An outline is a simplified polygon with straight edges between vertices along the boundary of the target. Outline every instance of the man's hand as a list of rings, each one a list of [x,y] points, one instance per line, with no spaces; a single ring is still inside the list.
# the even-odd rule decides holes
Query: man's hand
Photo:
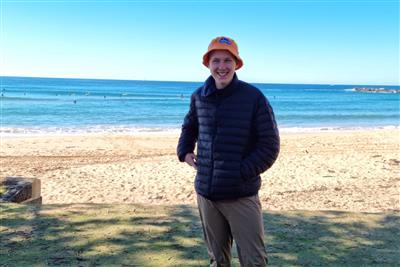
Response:
[[[187,164],[188,164],[197,170],[197,166],[196,163],[197,159],[195,155],[196,154],[191,153],[187,153],[189,154],[186,154],[185,159],[184,159]]]

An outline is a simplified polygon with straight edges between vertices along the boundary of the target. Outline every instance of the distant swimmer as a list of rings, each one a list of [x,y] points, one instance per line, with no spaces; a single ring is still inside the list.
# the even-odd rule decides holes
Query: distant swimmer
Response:
[[[76,104],[77,102],[77,100],[73,100],[73,103]]]
[[[180,96],[181,99],[184,99],[184,95],[182,93]]]
[[[106,98],[105,94],[103,97]]]

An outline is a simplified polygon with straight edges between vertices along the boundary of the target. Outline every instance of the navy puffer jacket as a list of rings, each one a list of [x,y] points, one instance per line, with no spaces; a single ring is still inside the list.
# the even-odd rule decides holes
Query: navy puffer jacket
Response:
[[[260,188],[261,184],[260,174],[272,166],[278,155],[280,147],[279,135],[273,111],[268,101],[261,91],[251,85],[239,80],[235,74],[231,83],[223,89],[216,89],[214,80],[211,75],[202,87],[198,88],[191,96],[190,109],[184,119],[177,149],[178,159],[183,162],[187,153],[193,153],[197,142],[197,173],[195,181],[195,188],[197,193],[211,200],[223,200],[255,195]]]

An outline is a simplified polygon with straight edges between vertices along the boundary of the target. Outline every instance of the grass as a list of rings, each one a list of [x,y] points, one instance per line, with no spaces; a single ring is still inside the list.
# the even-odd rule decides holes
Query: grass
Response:
[[[189,206],[161,206],[84,204],[29,206],[0,202],[0,266],[163,266],[207,266],[208,262],[207,253],[202,238],[201,226],[196,208]],[[359,213],[328,211],[296,211],[274,212],[264,211],[264,219],[266,231],[265,236],[271,266],[396,266],[400,262],[399,229],[400,215],[394,212],[380,213]],[[239,266],[237,256],[234,252],[233,266]]]
[[[6,194],[7,189],[8,188],[4,185],[0,183],[0,198],[5,192]]]

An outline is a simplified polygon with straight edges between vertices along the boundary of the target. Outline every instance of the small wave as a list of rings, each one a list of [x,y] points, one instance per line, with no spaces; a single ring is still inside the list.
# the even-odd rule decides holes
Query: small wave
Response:
[[[353,127],[337,126],[315,127],[286,127],[284,126],[279,128],[280,133],[292,133],[311,132],[326,132],[347,131],[354,131],[373,130],[377,130],[381,129],[390,130],[395,130],[400,129],[400,125],[388,125],[384,126],[359,126]]]
[[[179,134],[181,129],[177,126],[118,126],[96,125],[98,126],[82,127],[25,127],[27,128],[19,127],[0,127],[0,137],[5,138],[10,137],[24,137],[70,135],[97,135],[101,134],[110,135],[127,135],[132,134],[136,135],[169,134]],[[400,125],[388,125],[386,126],[346,127],[336,126],[306,127],[299,127],[281,126],[278,130],[282,133],[295,133],[318,132],[352,131],[387,129],[395,130],[400,129]]]
[[[6,101],[34,101],[38,102],[51,101],[56,101],[59,99],[53,98],[41,98],[23,97],[11,97],[3,96],[2,95],[1,100]]]
[[[180,130],[180,128],[172,126],[167,126],[163,127],[159,126],[144,126],[140,127],[126,126],[117,126],[97,125],[99,126],[81,127],[25,127],[27,128],[19,127],[0,127],[0,137],[15,137],[38,136],[61,135],[85,135],[108,134],[112,135],[125,134],[141,134],[164,133],[178,133]]]

